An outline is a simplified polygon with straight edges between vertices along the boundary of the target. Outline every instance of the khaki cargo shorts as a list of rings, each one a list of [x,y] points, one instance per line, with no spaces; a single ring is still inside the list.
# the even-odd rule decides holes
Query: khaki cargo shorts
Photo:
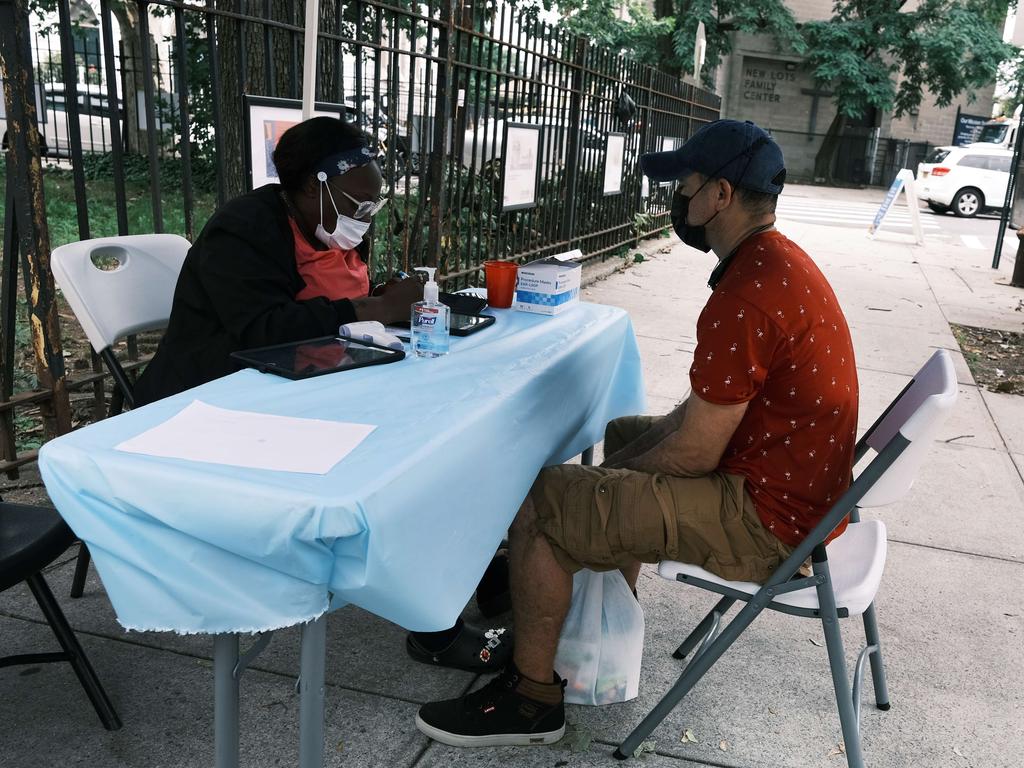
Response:
[[[537,512],[538,527],[551,544],[557,561],[571,574],[583,568],[604,571],[625,567],[636,560],[651,563],[670,559],[697,565],[725,579],[763,582],[793,551],[762,526],[740,476],[721,473],[692,478],[577,465],[560,465],[542,470],[529,493]],[[648,429],[655,417],[628,417],[610,422],[605,435],[605,455],[610,455]]]

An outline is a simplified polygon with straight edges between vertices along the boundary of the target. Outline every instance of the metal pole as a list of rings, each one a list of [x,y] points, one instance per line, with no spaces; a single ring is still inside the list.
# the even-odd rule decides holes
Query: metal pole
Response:
[[[1024,111],[1022,111],[1018,124],[1014,147],[1014,151],[1003,209],[1000,218],[1000,223],[992,265],[992,269],[999,269],[1002,248],[1006,229],[1011,220],[1012,207],[1018,182],[1022,143],[1024,139]]]
[[[72,166],[79,235],[79,239],[87,239],[91,237],[89,224],[85,180],[82,164],[83,155],[75,51],[71,33],[70,6],[69,0],[64,0],[58,4],[59,16],[59,33],[65,106],[68,146]],[[82,105],[88,105],[88,92]],[[55,145],[59,139],[55,137]]]
[[[0,402],[9,400],[13,393],[15,341],[18,297],[17,283],[18,261],[18,237],[13,184],[8,180],[5,186],[4,225],[2,252],[2,270],[0,274],[0,349],[2,353],[2,367],[0,371]],[[0,414],[0,459],[13,460],[17,458],[14,418],[14,413],[12,408]],[[16,467],[7,472],[8,479],[18,479],[19,473]]]
[[[566,247],[571,249],[574,242],[577,193],[580,159],[580,132],[574,130],[569,132],[569,139],[566,158],[565,201],[561,235],[560,239],[566,242]],[[587,38],[579,37],[576,42],[572,65],[572,81],[568,125],[577,126],[581,124],[583,95],[586,84]]]
[[[123,152],[124,148],[121,130],[122,114],[128,114],[127,106],[121,103],[131,97],[122,89],[122,97],[118,98],[117,78],[112,31],[113,21],[110,8],[110,0],[100,0],[103,48],[104,52],[104,81],[106,85],[108,102],[111,116],[110,121],[111,151],[118,229],[119,236],[128,234],[127,202],[125,197]]]
[[[141,36],[144,92],[144,103],[147,129],[151,200],[153,219],[153,229],[155,233],[163,233],[162,199],[159,179],[160,175],[158,137],[158,131],[163,127],[157,125],[158,116],[155,109],[154,74],[151,45],[152,41],[149,32],[148,0],[139,0],[137,4],[139,16],[139,31]]]
[[[1024,288],[1024,229],[1017,229],[1018,245],[1013,272],[1010,284],[1015,287]]]
[[[441,16],[438,37],[439,58],[436,88],[433,139],[433,151],[430,156],[428,182],[430,209],[426,266],[437,266],[441,249],[443,218],[446,207],[446,187],[445,180],[446,162],[450,145],[455,158],[462,150],[455,147],[450,122],[452,114],[452,97],[448,90],[454,74],[455,45],[454,0],[442,0],[439,8]]]
[[[313,116],[315,97],[317,67],[316,66],[318,35],[319,7],[319,0],[306,0],[305,7],[305,23],[302,90],[302,114],[303,120],[308,120]]]

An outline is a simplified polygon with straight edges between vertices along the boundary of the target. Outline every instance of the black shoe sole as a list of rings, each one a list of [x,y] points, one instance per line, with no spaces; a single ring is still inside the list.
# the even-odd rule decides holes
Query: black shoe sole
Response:
[[[416,726],[422,733],[435,741],[445,744],[458,747],[530,746],[537,746],[554,744],[563,738],[565,731],[564,721],[562,726],[556,730],[537,733],[508,733],[473,736],[451,733],[435,727],[423,721],[418,714],[416,720]]]

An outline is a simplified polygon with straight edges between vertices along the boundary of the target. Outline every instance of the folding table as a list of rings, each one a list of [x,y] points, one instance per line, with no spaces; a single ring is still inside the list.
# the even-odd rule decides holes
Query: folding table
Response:
[[[53,440],[42,448],[39,464],[50,497],[76,534],[88,545],[120,623],[128,629],[215,634],[215,746],[217,768],[238,765],[238,675],[266,641],[266,634],[240,659],[237,636],[303,624],[300,669],[300,764],[305,768],[322,765],[326,613],[350,602],[413,631],[433,631],[450,627],[463,608],[541,467],[564,462],[598,442],[609,419],[643,411],[643,388],[639,354],[629,317],[617,308],[584,303],[553,318],[499,309],[495,325],[472,336],[452,339],[451,354],[439,359],[413,359],[298,381],[245,370]],[[377,427],[363,443],[325,475],[250,469],[179,459],[159,458],[115,450],[116,445],[166,421],[194,400],[240,411],[371,424]]]

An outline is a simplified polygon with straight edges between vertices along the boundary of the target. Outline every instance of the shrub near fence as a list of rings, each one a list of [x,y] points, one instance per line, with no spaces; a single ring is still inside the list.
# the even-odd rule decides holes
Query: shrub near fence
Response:
[[[518,8],[509,3],[365,2],[320,5],[317,101],[360,125],[384,146],[383,172],[393,202],[374,221],[371,268],[376,277],[423,264],[436,265],[450,288],[481,281],[480,264],[491,257],[521,261],[577,247],[590,259],[614,254],[668,227],[669,188],[653,184],[646,192],[636,164],[640,153],[677,145],[719,113],[719,97],[639,64],[538,19],[538,8]],[[118,26],[103,3],[90,49],[80,52],[75,31],[62,22],[47,40],[46,83],[64,98],[60,170],[49,173],[46,184],[63,186],[61,210],[49,220],[52,243],[110,234],[175,231],[193,239],[215,206],[250,187],[246,103],[250,95],[297,101],[301,87],[302,21],[298,5],[275,0],[241,5],[213,2],[202,6],[169,0],[138,4],[143,11],[134,30]],[[536,206],[502,212],[502,133],[509,122],[542,127]],[[605,194],[608,135],[624,135],[623,176],[617,193]],[[14,462],[11,418],[0,417],[0,457]],[[83,119],[92,138],[99,120],[103,141],[83,140]],[[15,270],[14,252],[4,251],[5,275]],[[106,109],[98,110],[88,96],[107,93]],[[1,320],[11,329],[16,311],[5,305]],[[8,412],[9,390],[0,399],[0,414]]]

